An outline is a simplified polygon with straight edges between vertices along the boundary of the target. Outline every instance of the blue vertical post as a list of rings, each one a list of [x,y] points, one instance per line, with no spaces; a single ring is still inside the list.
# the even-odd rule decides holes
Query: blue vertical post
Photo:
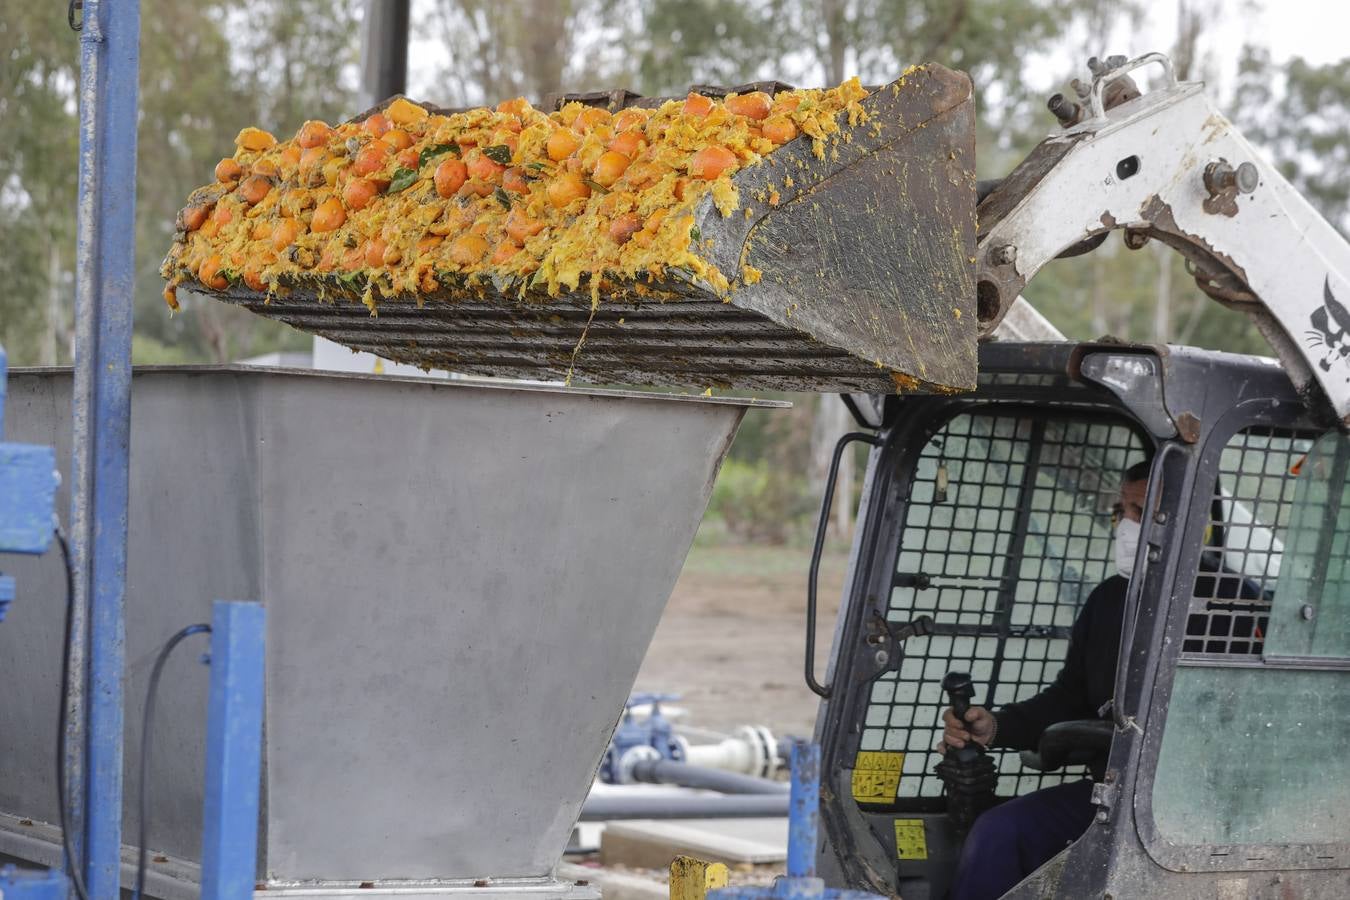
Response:
[[[134,276],[134,225],[140,0],[84,0],[81,36],[79,183],[78,189],[71,532],[76,572],[75,671],[76,691],[66,763],[71,796],[85,798],[84,816],[77,808],[71,821],[73,845],[86,859],[86,882],[91,898],[118,897],[121,857],[124,617],[130,403],[130,363]]]
[[[211,670],[208,714],[201,881],[202,900],[250,900],[254,893],[259,812],[262,731],[264,703],[264,653],[265,611],[259,603],[218,601],[214,604],[210,660]]]
[[[818,825],[820,749],[818,744],[798,742],[793,745],[791,753],[791,770],[787,875],[789,879],[814,877]]]

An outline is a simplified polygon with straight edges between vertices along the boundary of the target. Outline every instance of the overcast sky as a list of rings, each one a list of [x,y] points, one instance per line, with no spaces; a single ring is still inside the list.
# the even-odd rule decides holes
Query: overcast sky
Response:
[[[1298,54],[1313,63],[1326,64],[1350,56],[1350,2],[1339,0],[1271,0],[1252,16],[1234,15],[1215,25],[1220,34],[1231,29],[1241,40],[1265,43],[1271,47],[1274,58],[1280,62]],[[1163,43],[1169,42],[1175,33],[1175,19],[1173,15]]]

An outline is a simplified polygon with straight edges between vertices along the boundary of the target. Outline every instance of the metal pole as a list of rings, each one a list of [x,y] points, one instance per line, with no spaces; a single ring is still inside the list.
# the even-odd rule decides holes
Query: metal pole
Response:
[[[367,0],[363,44],[362,99],[368,108],[392,96],[406,92],[406,82],[410,11],[410,0]]]
[[[814,743],[797,743],[792,747],[787,872],[788,879],[814,878],[819,808],[819,788],[820,746]]]
[[[73,850],[85,858],[85,880],[91,897],[117,897],[120,891],[122,780],[124,613],[130,401],[130,359],[134,278],[134,215],[140,0],[84,0],[81,37],[80,126],[74,373],[71,531],[75,569],[74,694],[66,764],[71,797],[84,797],[84,807],[71,818]]]
[[[207,729],[201,879],[201,897],[205,900],[248,900],[253,897],[256,876],[264,695],[264,654],[265,610],[259,602],[214,602],[210,661],[211,671]]]

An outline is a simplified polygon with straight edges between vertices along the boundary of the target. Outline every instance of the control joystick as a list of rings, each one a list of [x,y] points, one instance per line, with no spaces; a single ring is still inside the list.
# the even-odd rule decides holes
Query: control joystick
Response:
[[[995,803],[994,792],[998,778],[993,759],[982,746],[972,740],[960,748],[948,748],[943,758],[935,767],[935,771],[945,784],[949,818],[958,832],[967,832],[980,813]],[[942,686],[948,697],[954,714],[963,724],[976,691],[969,673],[951,672],[943,679]]]

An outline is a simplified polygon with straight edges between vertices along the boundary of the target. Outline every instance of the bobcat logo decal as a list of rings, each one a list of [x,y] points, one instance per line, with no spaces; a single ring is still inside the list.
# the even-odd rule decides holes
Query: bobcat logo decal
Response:
[[[1325,351],[1318,365],[1323,372],[1330,372],[1333,363],[1339,362],[1350,366],[1350,309],[1337,300],[1330,289],[1329,275],[1324,286],[1324,303],[1310,315],[1311,330],[1306,332],[1306,343],[1311,348],[1324,347]]]

